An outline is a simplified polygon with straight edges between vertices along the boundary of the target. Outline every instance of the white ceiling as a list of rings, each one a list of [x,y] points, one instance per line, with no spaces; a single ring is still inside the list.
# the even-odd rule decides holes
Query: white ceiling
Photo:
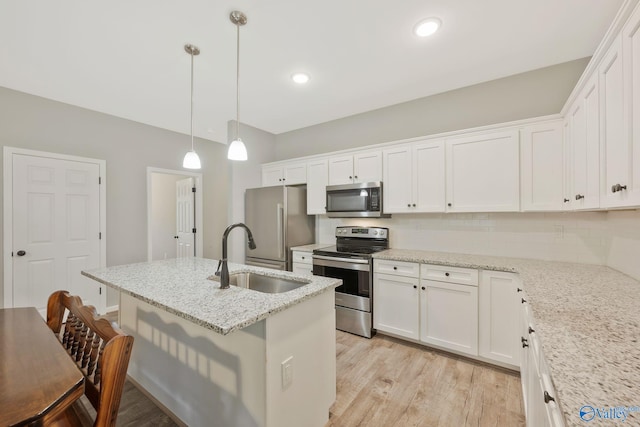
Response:
[[[227,142],[226,122],[235,117],[235,68],[236,28],[227,17],[232,10],[242,10],[248,17],[248,24],[241,29],[241,50],[240,121],[275,134],[465,86],[592,55],[623,0],[401,0],[333,0],[315,1],[277,0],[147,0],[102,2],[81,0],[0,0],[0,86],[14,89],[182,133],[189,133],[189,55],[182,50],[185,43],[197,44],[203,53],[195,58],[195,135],[206,139]],[[440,31],[430,38],[418,39],[411,30],[419,20],[435,15],[444,22]],[[291,73],[302,70],[313,76],[308,84],[300,87],[290,81]]]

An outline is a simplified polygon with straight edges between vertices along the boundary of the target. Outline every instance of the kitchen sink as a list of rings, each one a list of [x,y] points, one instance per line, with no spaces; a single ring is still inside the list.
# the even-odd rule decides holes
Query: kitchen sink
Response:
[[[282,278],[269,276],[257,273],[247,272],[242,272],[240,273],[231,273],[229,276],[229,281],[230,285],[254,290],[259,292],[268,293],[274,293],[274,294],[287,292],[301,287],[311,282],[297,279]],[[209,277],[209,280],[220,281],[220,277],[214,275]]]

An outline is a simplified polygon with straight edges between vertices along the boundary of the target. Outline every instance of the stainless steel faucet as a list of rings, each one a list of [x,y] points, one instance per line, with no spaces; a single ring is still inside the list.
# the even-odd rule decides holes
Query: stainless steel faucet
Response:
[[[222,259],[219,261],[215,275],[220,277],[221,289],[227,289],[230,287],[229,282],[229,275],[227,263],[227,238],[232,229],[240,226],[246,230],[248,237],[248,247],[252,250],[256,248],[256,245],[253,238],[251,230],[243,223],[236,223],[227,227],[223,234],[222,245]]]

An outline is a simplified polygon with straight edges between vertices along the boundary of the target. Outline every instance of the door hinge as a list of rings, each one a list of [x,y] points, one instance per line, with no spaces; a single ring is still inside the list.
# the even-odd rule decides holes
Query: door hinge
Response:
[[[100,241],[102,237],[102,233],[100,232],[99,232],[99,239]]]
[[[192,187],[192,192],[195,193],[196,191],[196,187]]]
[[[12,258],[14,256],[14,252],[12,250],[11,254]]]
[[[194,233],[196,233],[196,228],[192,228],[192,233],[196,234]]]
[[[99,186],[101,183],[101,177],[99,177],[98,182],[99,180]]]

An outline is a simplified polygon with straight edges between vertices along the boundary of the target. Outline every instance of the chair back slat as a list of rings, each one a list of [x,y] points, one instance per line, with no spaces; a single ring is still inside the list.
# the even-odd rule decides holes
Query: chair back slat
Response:
[[[47,323],[85,376],[85,394],[97,412],[94,427],[114,426],[120,402],[133,342],[133,337],[126,334],[106,318],[98,317],[95,307],[83,305],[79,297],[70,295],[65,291],[57,291],[49,297],[47,312]],[[66,322],[62,323],[66,313]]]

